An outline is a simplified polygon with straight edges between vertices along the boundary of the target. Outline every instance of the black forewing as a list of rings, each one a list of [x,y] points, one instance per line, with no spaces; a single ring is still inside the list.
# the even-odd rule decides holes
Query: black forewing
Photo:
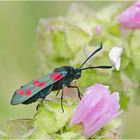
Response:
[[[66,76],[67,72],[63,70],[62,71],[56,72],[51,73],[39,79],[35,80],[34,80],[23,86],[19,89],[15,91],[11,101],[11,105],[12,103],[13,105],[21,103],[27,100],[33,96],[38,93],[45,88],[48,87],[53,84],[60,80],[64,77]],[[46,81],[46,84],[43,85],[42,83],[44,82],[45,83]],[[37,86],[37,80],[39,83]],[[40,83],[40,85],[42,84],[43,86],[39,86]],[[34,86],[35,81],[36,83]]]

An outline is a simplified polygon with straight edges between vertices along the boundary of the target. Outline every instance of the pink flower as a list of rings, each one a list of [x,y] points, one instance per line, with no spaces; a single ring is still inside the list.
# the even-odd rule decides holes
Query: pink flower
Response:
[[[104,86],[100,84],[96,84],[93,86],[89,87],[87,91],[84,95],[73,117],[70,123],[70,125],[79,124],[77,123],[82,123],[84,129],[84,133],[85,137],[89,138],[99,130],[111,120],[120,114],[119,107],[120,109],[119,100],[119,94],[116,92],[115,92],[111,94],[107,87]]]
[[[140,1],[135,2],[132,6],[131,6],[124,11],[120,16],[119,19],[120,25],[121,23],[122,28],[131,29],[140,29]]]

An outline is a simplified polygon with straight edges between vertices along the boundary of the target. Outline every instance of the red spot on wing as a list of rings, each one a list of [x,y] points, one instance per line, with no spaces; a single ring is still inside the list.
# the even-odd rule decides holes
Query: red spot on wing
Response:
[[[33,83],[33,85],[37,86],[41,83],[37,80],[35,80]]]
[[[52,74],[51,73],[50,78],[56,78],[54,77],[61,75],[59,74],[61,73],[57,72]]]
[[[58,72],[54,73],[49,77],[55,80],[56,81],[62,78],[63,76],[61,73]]]
[[[46,85],[46,84],[45,80],[44,82],[40,82],[37,80],[36,79],[33,83],[34,87],[35,86],[41,87]]]
[[[63,76],[64,75],[60,75],[55,78],[56,81],[61,79]]]
[[[33,92],[29,89],[27,89],[26,92],[26,96],[30,96],[32,93]]]
[[[20,95],[23,95],[24,94],[24,90],[22,89],[21,89],[16,92]]]
[[[47,85],[46,84],[46,82],[43,82],[38,85],[40,87]]]

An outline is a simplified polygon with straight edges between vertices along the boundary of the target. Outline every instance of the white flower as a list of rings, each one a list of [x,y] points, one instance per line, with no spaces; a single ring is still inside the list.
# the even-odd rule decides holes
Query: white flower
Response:
[[[119,71],[120,67],[121,60],[121,56],[122,54],[123,48],[119,47],[113,47],[109,53],[109,57],[110,59],[114,65],[117,71]]]

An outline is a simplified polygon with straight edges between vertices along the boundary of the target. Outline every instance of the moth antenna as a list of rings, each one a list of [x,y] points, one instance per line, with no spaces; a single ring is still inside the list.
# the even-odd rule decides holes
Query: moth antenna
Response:
[[[88,60],[95,54],[103,48],[102,41],[100,44],[100,47],[95,50],[83,63],[80,67],[80,70]]]
[[[109,69],[113,67],[111,66],[92,66],[94,67],[90,67],[82,68],[81,70],[94,69],[98,68],[105,69]]]

